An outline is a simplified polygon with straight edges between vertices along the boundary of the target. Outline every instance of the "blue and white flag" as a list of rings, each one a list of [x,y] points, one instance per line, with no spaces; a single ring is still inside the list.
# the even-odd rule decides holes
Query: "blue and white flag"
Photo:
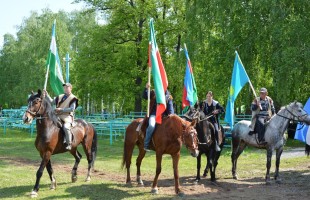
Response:
[[[239,93],[245,84],[250,81],[250,80],[247,74],[239,56],[237,52],[234,53],[236,53],[232,75],[232,77],[229,94],[227,103],[226,108],[225,117],[224,121],[228,123],[229,123],[232,130],[234,123],[234,103]]]
[[[294,139],[296,139],[306,143],[306,144],[310,145],[310,129],[308,125],[304,125],[298,124],[296,130]],[[310,96],[304,107],[304,110],[308,113],[306,114],[310,114]]]

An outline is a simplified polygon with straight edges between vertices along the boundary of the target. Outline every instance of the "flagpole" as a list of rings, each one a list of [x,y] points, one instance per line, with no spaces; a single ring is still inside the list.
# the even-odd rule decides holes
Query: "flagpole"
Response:
[[[151,68],[149,65],[148,70],[148,84],[149,86],[148,91],[148,95],[147,110],[147,117],[149,117],[150,111],[149,106],[150,108],[150,86],[151,72]]]
[[[249,83],[249,84],[255,97],[256,100],[257,96],[254,88],[249,78],[248,77]],[[238,51],[235,51],[238,56],[238,58],[240,62],[241,63],[243,68],[244,68],[244,66],[237,52]],[[260,110],[262,110],[262,108],[260,104],[259,105]],[[244,71],[246,71],[245,68]]]
[[[46,75],[45,77],[44,90],[46,90],[48,77],[49,71],[49,65],[48,63]]]

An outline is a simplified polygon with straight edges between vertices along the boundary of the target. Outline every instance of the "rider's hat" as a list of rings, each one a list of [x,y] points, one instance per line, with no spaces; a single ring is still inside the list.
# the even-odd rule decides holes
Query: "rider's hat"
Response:
[[[267,93],[267,89],[265,88],[261,88],[260,91],[260,93]]]

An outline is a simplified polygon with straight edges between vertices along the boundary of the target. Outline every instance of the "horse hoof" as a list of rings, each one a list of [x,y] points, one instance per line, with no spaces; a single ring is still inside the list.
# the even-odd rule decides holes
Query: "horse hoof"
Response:
[[[233,175],[233,179],[238,180],[238,176],[237,175]]]
[[[179,192],[178,195],[180,197],[184,197],[185,195],[185,193],[183,192]]]
[[[158,188],[156,187],[157,188],[152,188],[151,193],[154,194],[158,194]]]
[[[30,194],[31,199],[32,198],[36,198],[38,195],[39,194],[35,191],[33,189],[31,193]]]
[[[75,183],[77,180],[77,176],[72,176],[72,183]]]
[[[266,185],[271,185],[271,181],[270,180],[266,180]]]
[[[195,185],[199,184],[200,179],[199,181],[199,179],[195,179],[194,184],[197,184]]]
[[[51,183],[50,188],[50,190],[55,190],[56,188],[56,181],[55,183]]]
[[[137,182],[139,186],[144,186],[144,184],[142,180],[141,180]]]
[[[85,182],[90,182],[91,181],[91,177],[89,175],[85,180]]]

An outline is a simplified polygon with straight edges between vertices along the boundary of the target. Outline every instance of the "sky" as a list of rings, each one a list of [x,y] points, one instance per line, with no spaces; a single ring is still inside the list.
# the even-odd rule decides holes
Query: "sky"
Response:
[[[18,29],[15,27],[21,25],[24,18],[30,17],[31,11],[36,11],[40,14],[42,13],[42,9],[47,8],[51,9],[55,13],[59,11],[59,10],[63,10],[69,12],[75,10],[80,10],[86,5],[81,3],[77,4],[72,4],[73,0],[0,0],[1,5],[0,8],[0,48],[2,48],[3,42],[3,35],[7,33],[13,34],[15,37]]]

